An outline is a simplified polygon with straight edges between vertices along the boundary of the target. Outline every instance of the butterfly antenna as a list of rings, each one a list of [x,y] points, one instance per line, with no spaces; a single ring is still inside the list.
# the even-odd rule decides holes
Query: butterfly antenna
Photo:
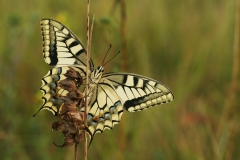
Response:
[[[102,67],[104,62],[106,58],[106,57],[109,52],[110,48],[111,49],[112,46],[111,43],[107,51],[107,52],[104,57],[102,64]]]
[[[120,52],[119,50],[112,58],[102,65],[103,67],[105,65],[117,56]]]

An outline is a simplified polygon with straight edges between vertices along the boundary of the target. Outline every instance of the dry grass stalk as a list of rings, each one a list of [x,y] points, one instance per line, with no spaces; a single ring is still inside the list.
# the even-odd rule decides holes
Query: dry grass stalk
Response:
[[[86,83],[85,92],[86,94],[84,95],[88,95],[88,89],[89,77],[88,73],[89,67],[90,51],[90,40],[89,36],[90,38],[89,22],[90,6],[90,0],[88,0],[87,3],[87,50],[86,67]],[[85,136],[84,153],[84,159],[87,160],[88,148],[87,135],[85,131]],[[87,125],[87,117],[88,113],[87,109],[88,101],[88,96],[86,96],[85,101],[86,99],[85,104],[85,119],[84,123],[87,128],[88,123]]]
[[[124,0],[120,0],[120,8],[121,24],[120,28],[121,38],[121,47],[122,59],[121,70],[125,72],[127,71],[128,62],[127,61],[127,48],[126,31],[126,1]],[[124,117],[122,117],[120,125],[119,142],[120,153],[118,158],[120,159],[124,159],[122,154],[120,154],[125,152],[126,143],[125,140],[125,136],[124,123],[125,125]]]

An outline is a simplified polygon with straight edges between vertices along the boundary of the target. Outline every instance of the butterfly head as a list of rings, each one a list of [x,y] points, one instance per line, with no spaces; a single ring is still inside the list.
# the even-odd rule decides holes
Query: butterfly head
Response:
[[[91,77],[92,81],[96,83],[101,79],[102,74],[104,71],[104,67],[103,66],[99,66],[92,72]]]

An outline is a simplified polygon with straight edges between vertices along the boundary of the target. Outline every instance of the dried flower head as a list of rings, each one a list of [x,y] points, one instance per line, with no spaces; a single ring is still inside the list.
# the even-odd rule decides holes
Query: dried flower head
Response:
[[[60,108],[58,114],[63,121],[55,122],[52,125],[52,130],[55,131],[59,130],[58,131],[62,132],[65,138],[64,139],[64,143],[61,145],[57,145],[57,144],[53,142],[55,146],[62,147],[67,147],[77,143],[81,142],[85,135],[85,131],[87,131],[90,135],[91,133],[86,125],[85,127],[84,120],[84,112],[80,111],[83,106],[84,108],[84,102],[83,95],[78,89],[82,83],[82,78],[79,73],[71,67],[69,67],[69,70],[64,74],[66,78],[58,82],[60,87],[69,92],[64,96],[59,96],[59,97],[63,102],[63,103]]]

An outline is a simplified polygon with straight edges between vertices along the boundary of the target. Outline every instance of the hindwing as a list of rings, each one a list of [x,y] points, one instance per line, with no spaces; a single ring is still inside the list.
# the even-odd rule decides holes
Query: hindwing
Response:
[[[64,66],[60,67],[55,67],[50,70],[49,71],[42,79],[42,85],[40,89],[43,93],[42,100],[43,100],[43,104],[39,111],[34,115],[34,116],[40,111],[44,109],[46,109],[50,111],[55,115],[57,115],[60,107],[62,105],[63,101],[59,99],[59,96],[66,96],[68,92],[68,91],[60,87],[58,82],[62,80],[68,78],[63,75],[69,70],[69,67],[70,66]],[[76,66],[72,65],[71,67],[80,73],[81,77],[85,80],[86,72],[85,74],[86,67],[82,66]]]
[[[123,109],[122,102],[114,88],[109,80],[105,78],[102,78],[97,85],[90,85],[89,89],[88,118],[88,123],[89,129],[92,134],[91,140],[96,133],[100,133],[104,131],[102,130],[108,129],[112,129],[114,125],[120,122],[121,117],[123,113]]]

